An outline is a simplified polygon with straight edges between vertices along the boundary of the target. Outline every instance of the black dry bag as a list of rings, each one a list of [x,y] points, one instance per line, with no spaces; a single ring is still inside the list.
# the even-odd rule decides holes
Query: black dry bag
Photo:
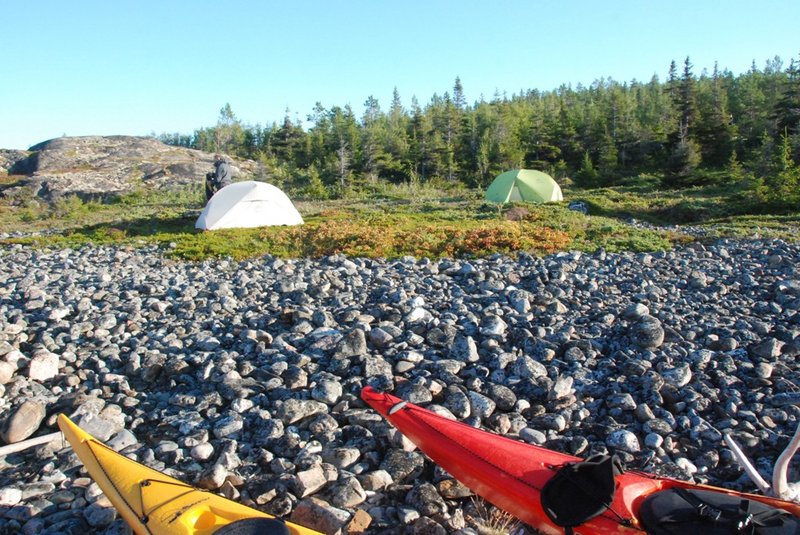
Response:
[[[675,488],[654,493],[643,502],[639,514],[640,519],[648,535],[674,535],[695,533],[706,535],[800,535],[800,519],[788,512],[757,501],[714,491]]]
[[[602,455],[595,455],[581,462],[566,464],[547,482],[542,490],[541,502],[545,512],[555,524],[567,528],[567,533],[571,533],[571,528],[582,524],[606,511],[613,501],[616,487],[615,477],[623,472],[621,463],[616,456]]]

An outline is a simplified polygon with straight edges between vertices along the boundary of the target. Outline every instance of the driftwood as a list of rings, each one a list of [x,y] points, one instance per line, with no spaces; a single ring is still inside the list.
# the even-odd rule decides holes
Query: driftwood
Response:
[[[761,491],[765,495],[770,493],[771,488],[768,482],[766,482],[749,460],[738,445],[729,434],[724,434],[724,440],[733,453],[738,463],[741,465],[745,472]]]
[[[772,479],[772,486],[765,481],[729,434],[724,434],[724,440],[733,453],[735,458],[745,472],[764,494],[773,496],[784,500],[800,502],[800,483],[788,483],[788,468],[793,456],[800,448],[800,424],[799,422],[793,437],[776,462],[774,467]],[[773,404],[780,406],[800,404],[800,392],[777,394],[773,399]]]
[[[10,454],[26,450],[32,447],[51,442],[63,436],[61,432],[56,432],[36,437],[1,447],[0,448],[0,457]]]

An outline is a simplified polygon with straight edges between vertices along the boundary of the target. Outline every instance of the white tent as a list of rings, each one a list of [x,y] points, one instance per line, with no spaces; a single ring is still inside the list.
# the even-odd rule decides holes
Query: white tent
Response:
[[[277,187],[263,182],[247,181],[234,183],[219,190],[209,201],[197,220],[195,227],[200,229],[211,230],[226,228],[246,228],[277,225],[296,225],[304,223],[303,219],[286,194]]]

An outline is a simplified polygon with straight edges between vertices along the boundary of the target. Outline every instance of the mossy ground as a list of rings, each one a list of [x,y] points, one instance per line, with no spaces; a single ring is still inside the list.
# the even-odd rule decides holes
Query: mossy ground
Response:
[[[590,215],[567,209],[567,202],[540,205],[524,204],[499,206],[483,202],[480,192],[460,189],[448,190],[386,186],[355,198],[331,201],[295,201],[307,224],[301,226],[227,230],[204,232],[193,227],[204,201],[199,187],[172,192],[137,192],[106,202],[85,202],[70,196],[48,205],[32,201],[24,205],[0,204],[0,224],[5,231],[46,232],[43,236],[9,239],[4,243],[24,243],[56,247],[78,247],[88,244],[160,244],[174,257],[195,261],[213,257],[248,258],[268,254],[279,257],[319,257],[334,254],[380,258],[415,257],[479,257],[496,253],[513,254],[523,251],[535,254],[546,254],[563,250],[651,251],[667,249],[695,238],[677,231],[630,225],[631,218],[657,225],[689,225],[706,228],[710,237],[776,237],[796,241],[800,235],[800,213],[763,214],[763,208],[734,188],[700,188],[667,192],[654,188],[655,180],[645,177],[628,185],[614,188],[565,191],[565,199],[585,201]],[[512,221],[508,217],[510,209],[516,212]]]

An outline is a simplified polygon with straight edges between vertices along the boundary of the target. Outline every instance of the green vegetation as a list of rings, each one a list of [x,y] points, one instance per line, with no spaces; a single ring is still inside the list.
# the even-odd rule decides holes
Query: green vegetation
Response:
[[[64,197],[47,206],[34,199],[15,205],[0,198],[0,227],[7,231],[52,231],[41,237],[16,240],[51,246],[73,247],[88,243],[161,244],[175,257],[197,260],[212,256],[249,257],[262,254],[315,257],[338,253],[371,257],[428,256],[475,256],[522,251],[544,254],[558,250],[659,250],[694,238],[682,233],[629,224],[636,220],[658,226],[693,225],[706,237],[776,237],[797,241],[800,222],[800,64],[793,59],[786,69],[779,57],[738,76],[716,69],[696,76],[687,56],[681,71],[673,60],[663,84],[656,76],[648,82],[601,79],[587,87],[563,86],[553,91],[525,91],[468,104],[458,77],[451,92],[435,95],[425,107],[414,99],[406,109],[396,91],[387,112],[370,96],[359,119],[350,106],[314,107],[307,127],[287,116],[282,124],[246,126],[225,104],[216,125],[187,134],[163,134],[159,139],[170,144],[261,161],[265,179],[284,189],[296,202],[307,223],[301,227],[199,232],[192,228],[204,198],[199,186],[170,193],[140,191],[103,203]],[[484,204],[482,191],[498,173],[515,168],[531,168],[549,172],[561,185],[567,200],[584,200],[590,216],[568,210],[566,203],[499,207]],[[19,181],[19,177],[0,176],[0,191]]]
[[[202,204],[202,192],[197,187],[169,193],[135,192],[103,204],[66,197],[50,205],[31,203],[26,206],[0,206],[0,225],[11,231],[50,231],[41,236],[11,239],[4,243],[25,243],[45,247],[79,247],[87,244],[160,245],[174,258],[196,260],[219,256],[241,259],[267,254],[280,257],[319,257],[335,254],[381,258],[395,258],[407,255],[422,257],[478,257],[497,253],[514,255],[521,250],[541,255],[563,250],[651,251],[665,250],[694,238],[682,233],[629,224],[631,219],[660,226],[687,223],[706,229],[708,237],[778,237],[796,241],[800,235],[800,212],[772,215],[762,214],[763,206],[751,196],[744,195],[745,185],[722,188],[715,185],[663,192],[653,188],[660,178],[646,175],[621,186],[586,190],[565,190],[566,199],[585,201],[591,215],[567,209],[567,202],[540,205],[522,204],[501,206],[484,203],[481,191],[462,188],[437,189],[432,186],[379,185],[363,196],[324,201],[301,199],[295,201],[307,223],[301,226],[227,230],[204,232],[193,229]]]
[[[527,90],[510,96],[503,94],[469,104],[459,77],[450,91],[434,95],[425,106],[414,98],[406,108],[396,90],[387,110],[372,96],[365,101],[362,115],[349,106],[316,107],[305,123],[286,117],[281,124],[251,126],[241,122],[228,104],[221,109],[218,124],[187,134],[164,134],[159,138],[166,143],[257,160],[264,164],[266,177],[293,196],[305,195],[320,199],[363,197],[381,184],[440,185],[485,188],[498,173],[524,167],[548,172],[561,184],[570,183],[583,188],[620,187],[642,175],[658,177],[652,188],[665,191],[742,182],[764,203],[772,205],[766,213],[800,205],[800,62],[793,60],[787,66],[777,57],[760,69],[755,66],[738,76],[716,67],[697,76],[688,56],[681,67],[672,61],[664,80],[618,82],[610,78],[597,80],[589,86],[562,86],[552,91]]]

